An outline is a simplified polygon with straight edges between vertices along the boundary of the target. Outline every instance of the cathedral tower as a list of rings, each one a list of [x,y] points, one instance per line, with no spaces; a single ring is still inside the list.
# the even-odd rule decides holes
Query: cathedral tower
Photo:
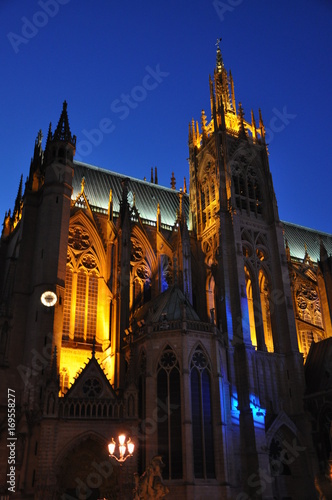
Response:
[[[195,303],[202,318],[207,316],[219,326],[227,340],[230,363],[229,367],[231,390],[239,415],[239,448],[243,450],[239,455],[245,488],[253,494],[245,479],[269,466],[269,455],[259,452],[261,437],[256,425],[254,407],[258,406],[266,411],[266,424],[273,421],[282,410],[292,418],[297,418],[297,424],[302,433],[307,430],[302,405],[304,386],[302,367],[302,357],[299,353],[293,313],[290,285],[283,239],[283,229],[279,217],[269,164],[264,125],[260,110],[258,127],[251,111],[251,122],[246,122],[241,102],[236,107],[233,77],[225,68],[218,44],[216,69],[210,83],[211,121],[207,120],[205,110],[201,114],[201,126],[193,121],[189,128],[190,202],[193,229],[196,233],[199,247],[196,253],[202,252],[205,264],[194,284]],[[270,389],[272,381],[278,386],[278,393],[282,395],[283,406]],[[196,292],[205,289],[205,295]]]

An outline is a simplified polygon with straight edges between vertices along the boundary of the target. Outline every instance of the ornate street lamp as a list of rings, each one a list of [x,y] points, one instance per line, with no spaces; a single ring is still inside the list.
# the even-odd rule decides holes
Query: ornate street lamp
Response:
[[[123,433],[118,436],[119,457],[118,457],[114,454],[116,446],[116,441],[115,443],[113,436],[112,438],[112,442],[108,444],[109,455],[111,458],[115,458],[121,465],[130,457],[133,456],[135,446],[133,442],[131,440],[129,437],[126,443],[126,437]]]

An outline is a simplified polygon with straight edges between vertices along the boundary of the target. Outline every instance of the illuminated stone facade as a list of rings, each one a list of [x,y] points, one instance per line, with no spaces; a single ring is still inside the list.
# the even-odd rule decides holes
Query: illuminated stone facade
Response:
[[[320,248],[319,263],[303,248],[303,260],[292,254],[296,230],[302,239],[308,231],[280,221],[272,182],[261,112],[257,126],[252,112],[251,123],[245,121],[242,106],[236,107],[233,79],[224,67],[219,47],[214,78],[210,80],[211,120],[202,112],[201,128],[194,122],[189,125],[189,189],[176,190],[173,174],[170,189],[158,185],[156,171],[150,183],[74,161],[76,138],[70,132],[66,102],[54,134],[50,127],[44,151],[39,132],[24,192],[21,182],[13,213],[5,216],[1,245],[0,388],[3,396],[9,387],[16,391],[16,489],[21,498],[131,498],[134,472],[142,473],[155,455],[162,455],[165,465],[163,477],[173,499],[314,498],[314,476],[318,473],[310,428],[303,406],[305,388],[302,353],[306,356],[312,339],[317,341],[331,336],[331,266],[326,250],[332,248],[332,236],[313,233]],[[131,436],[136,446],[134,455],[121,470],[107,458],[107,443],[121,431]],[[0,467],[1,493],[5,493],[7,464],[6,425],[2,425]],[[39,300],[44,292],[56,294],[56,304],[48,307]],[[1,400],[1,419],[6,421],[6,400]]]

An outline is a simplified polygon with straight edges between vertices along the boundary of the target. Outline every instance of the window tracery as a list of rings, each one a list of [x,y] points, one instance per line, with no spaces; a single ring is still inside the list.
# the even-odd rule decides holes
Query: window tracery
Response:
[[[179,364],[176,355],[170,346],[166,346],[159,360],[157,372],[158,421],[158,453],[164,457],[165,467],[163,473],[164,479],[177,479],[182,478],[183,471],[182,462],[182,442],[181,409],[181,390]]]
[[[210,365],[206,356],[202,348],[198,346],[193,354],[190,365],[191,400],[192,422],[194,465],[194,474],[196,478],[215,478],[214,451],[212,417],[211,380],[210,369]]]
[[[200,183],[199,196],[200,196],[201,220],[202,230],[211,225],[214,221],[217,210],[217,195],[215,176],[210,160],[202,170],[202,175]]]
[[[299,318],[310,323],[317,325],[322,325],[322,321],[319,296],[316,289],[312,284],[301,282],[298,287],[295,294],[298,313]]]
[[[238,209],[247,211],[248,215],[252,212],[256,216],[262,214],[263,202],[260,184],[260,180],[255,169],[252,166],[246,167],[245,163],[238,161],[234,161],[232,164],[232,177],[235,199],[235,204]]]
[[[69,235],[65,287],[63,326],[63,338],[67,340],[69,339],[78,341],[91,343],[97,332],[97,320],[98,298],[100,266],[88,231],[80,225],[75,225],[69,228]]]
[[[266,243],[266,238],[264,233],[245,230],[242,231],[242,250],[244,261],[244,267],[250,331],[250,335],[253,347],[266,349],[270,352],[274,352],[274,346],[272,330],[270,299],[270,291],[269,273],[268,273],[270,261]]]

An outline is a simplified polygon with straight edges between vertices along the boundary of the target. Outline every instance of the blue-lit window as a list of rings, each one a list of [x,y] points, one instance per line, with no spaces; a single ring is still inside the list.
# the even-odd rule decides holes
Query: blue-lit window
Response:
[[[158,368],[157,382],[158,412],[158,454],[162,456],[165,467],[163,471],[163,475],[164,479],[181,479],[183,474],[182,461],[182,440],[181,417],[181,401],[179,365],[174,352],[168,345],[163,352],[159,361]]]
[[[193,355],[191,363],[191,395],[192,417],[193,444],[194,466],[194,474],[196,478],[215,478],[214,450],[213,439],[212,416],[211,386],[210,369],[208,362],[204,353],[199,346]]]
[[[161,292],[165,292],[172,283],[172,277],[173,273],[172,268],[172,263],[168,256],[162,253],[161,258]]]

